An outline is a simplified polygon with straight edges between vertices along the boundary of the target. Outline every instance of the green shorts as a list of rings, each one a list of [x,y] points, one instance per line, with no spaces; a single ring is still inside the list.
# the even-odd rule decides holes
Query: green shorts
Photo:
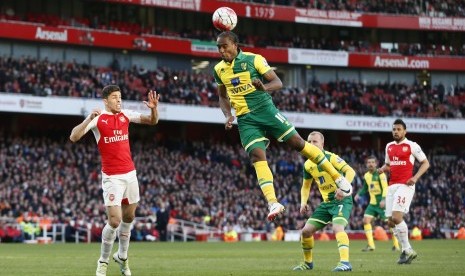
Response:
[[[384,209],[379,207],[379,205],[375,205],[369,204],[366,209],[364,214],[365,216],[378,217],[382,220],[386,220],[385,211]]]
[[[285,116],[281,114],[277,108],[272,104],[268,104],[241,116],[237,118],[240,137],[242,145],[249,154],[253,149],[258,148],[266,149],[270,142],[267,136],[270,135],[280,142],[284,142],[297,133],[294,126],[289,122]]]
[[[348,224],[351,211],[353,207],[353,201],[351,196],[345,198],[341,201],[337,200],[334,200],[330,202],[324,202],[319,205],[313,213],[311,217],[307,221],[307,223],[314,225],[318,230],[322,229],[329,223],[337,224],[345,226]]]

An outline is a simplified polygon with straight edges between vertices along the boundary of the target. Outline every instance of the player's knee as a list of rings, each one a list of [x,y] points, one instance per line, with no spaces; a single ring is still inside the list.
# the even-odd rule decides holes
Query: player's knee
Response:
[[[252,150],[249,155],[252,162],[253,163],[255,163],[261,161],[266,161],[266,155],[265,151],[258,148],[257,148],[253,150]]]
[[[403,218],[401,217],[392,217],[391,222],[392,220],[392,226],[393,224],[392,228],[393,227],[398,224],[402,222],[403,220]]]
[[[309,238],[313,235],[315,231],[312,228],[308,227],[304,227],[301,232],[301,235],[305,238]]]
[[[108,223],[112,228],[118,228],[120,224],[121,220],[120,218],[119,220],[115,218],[109,218]]]
[[[305,141],[303,139],[299,134],[295,134],[286,141],[286,142],[290,147],[299,152],[303,150],[305,145]]]
[[[131,223],[133,222],[135,218],[135,214],[125,214],[123,217],[123,221],[126,223]]]

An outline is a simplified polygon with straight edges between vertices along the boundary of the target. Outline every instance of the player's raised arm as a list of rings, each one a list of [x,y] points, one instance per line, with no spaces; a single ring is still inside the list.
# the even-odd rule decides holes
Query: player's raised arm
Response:
[[[88,130],[87,126],[88,126],[95,117],[101,114],[101,113],[100,109],[94,109],[79,125],[75,126],[72,130],[69,138],[73,143],[79,141],[85,134]]]
[[[151,114],[149,115],[142,115],[140,116],[141,122],[141,124],[156,125],[158,122],[159,118],[158,109],[157,109],[159,101],[159,94],[156,93],[156,91],[150,90],[148,93],[148,101],[143,101],[146,106],[151,109]]]
[[[251,82],[255,87],[257,90],[268,91],[268,92],[277,90],[281,89],[283,85],[281,80],[277,75],[273,69],[269,69],[263,76],[268,82],[265,84],[259,79],[255,79]]]

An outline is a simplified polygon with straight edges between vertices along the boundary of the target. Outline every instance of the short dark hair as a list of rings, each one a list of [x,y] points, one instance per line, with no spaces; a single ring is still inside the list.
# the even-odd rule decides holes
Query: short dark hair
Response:
[[[407,129],[405,122],[401,119],[396,119],[393,124],[394,125],[402,125],[404,129]]]
[[[116,85],[108,85],[104,87],[102,91],[102,98],[107,99],[110,94],[116,91],[121,91],[120,87]]]
[[[231,31],[225,31],[221,32],[218,36],[218,38],[222,37],[226,37],[230,39],[233,43],[238,44],[239,44],[239,40],[238,35]]]
[[[371,159],[375,159],[373,160],[377,161],[377,157],[373,155],[369,155],[371,156],[366,157],[365,161],[366,159],[366,161]]]

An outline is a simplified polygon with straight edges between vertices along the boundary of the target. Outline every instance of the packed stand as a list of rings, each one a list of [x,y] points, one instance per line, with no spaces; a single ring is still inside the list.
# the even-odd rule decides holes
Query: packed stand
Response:
[[[446,1],[442,0],[420,1],[408,1],[386,0],[375,1],[365,0],[280,0],[238,0],[242,2],[249,2],[253,3],[274,5],[293,6],[301,8],[306,8],[322,10],[335,10],[368,13],[383,13],[394,14],[417,15],[422,15],[438,17],[465,17],[465,1],[461,0],[450,0]]]
[[[0,56],[0,92],[31,94],[37,96],[54,96],[100,98],[101,89],[107,84],[117,84],[122,88],[124,100],[142,101],[146,96],[147,87],[154,89],[161,95],[161,101],[165,103],[219,107],[216,85],[211,74],[172,70],[166,67],[150,70],[135,66],[129,69],[121,69],[116,61],[108,67],[98,67],[72,62],[54,62],[29,58],[14,59]],[[411,85],[403,83],[388,83],[367,84],[346,80],[321,83],[315,78],[306,89],[290,87],[271,93],[278,108],[284,111],[307,113],[346,114],[356,115],[417,117],[424,118],[462,118],[465,113],[465,87],[442,84],[431,87],[417,84]]]
[[[258,35],[245,33],[240,30],[236,30],[240,41],[245,45],[253,47],[267,47],[298,48],[322,50],[342,51],[366,53],[387,53],[414,56],[465,56],[465,44],[458,44],[446,39],[440,41],[432,41],[426,38],[416,43],[397,42],[385,43],[374,42],[363,39],[353,39],[339,38],[339,33],[325,37],[303,37],[285,32],[271,32],[267,34]],[[142,23],[132,22],[127,22],[120,20],[113,20],[105,21],[102,17],[94,16],[91,18],[79,18],[75,17],[67,18],[57,15],[37,13],[29,13],[22,15],[17,15],[12,8],[3,8],[3,11],[0,10],[0,20],[17,21],[23,21],[37,23],[41,23],[51,26],[69,26],[79,28],[84,28],[97,29],[112,32],[140,35],[171,37],[215,42],[218,34],[213,28],[198,29],[190,27],[182,28],[177,30],[167,26],[155,26]],[[317,5],[317,9],[328,9],[328,7],[339,9],[339,3],[338,6],[328,5]],[[394,2],[399,5],[404,3],[406,6],[409,2]],[[137,48],[146,50],[145,46],[138,45]],[[387,7],[396,7],[392,3]]]
[[[211,141],[193,142],[170,141],[165,143],[150,141],[132,143],[132,151],[139,178],[141,198],[136,216],[147,218],[143,224],[135,223],[132,239],[143,240],[155,240],[160,236],[157,227],[157,212],[162,204],[167,204],[170,218],[190,221],[222,229],[226,225],[232,225],[239,233],[254,230],[269,231],[272,226],[266,222],[267,207],[256,181],[254,171],[247,156],[240,146]],[[38,224],[49,226],[53,223],[65,223],[67,231],[66,240],[73,241],[72,233],[90,225],[92,230],[92,240],[98,240],[106,218],[101,195],[100,164],[96,147],[91,138],[86,142],[73,144],[63,138],[56,139],[30,136],[15,139],[4,130],[0,138],[0,169],[1,173],[0,190],[0,235],[4,235],[12,222],[29,223],[28,233],[39,235]],[[411,209],[409,222],[428,230],[431,237],[442,237],[441,229],[458,229],[465,220],[465,153],[446,155],[438,149],[431,150],[425,149],[431,161],[432,167],[417,187],[417,193]],[[297,154],[281,146],[272,145],[269,150],[270,164],[273,171],[277,196],[286,207],[286,215],[277,221],[286,230],[300,229],[307,218],[299,214],[302,170],[303,159]],[[364,158],[375,153],[382,160],[381,153],[367,149],[337,148],[328,147],[346,160],[358,172],[353,184],[357,191],[362,185],[361,177],[365,171]],[[355,204],[348,229],[357,230],[363,229],[362,220],[366,200]],[[309,201],[312,211],[322,200],[314,184]],[[22,241],[27,233],[17,234],[8,241]]]

